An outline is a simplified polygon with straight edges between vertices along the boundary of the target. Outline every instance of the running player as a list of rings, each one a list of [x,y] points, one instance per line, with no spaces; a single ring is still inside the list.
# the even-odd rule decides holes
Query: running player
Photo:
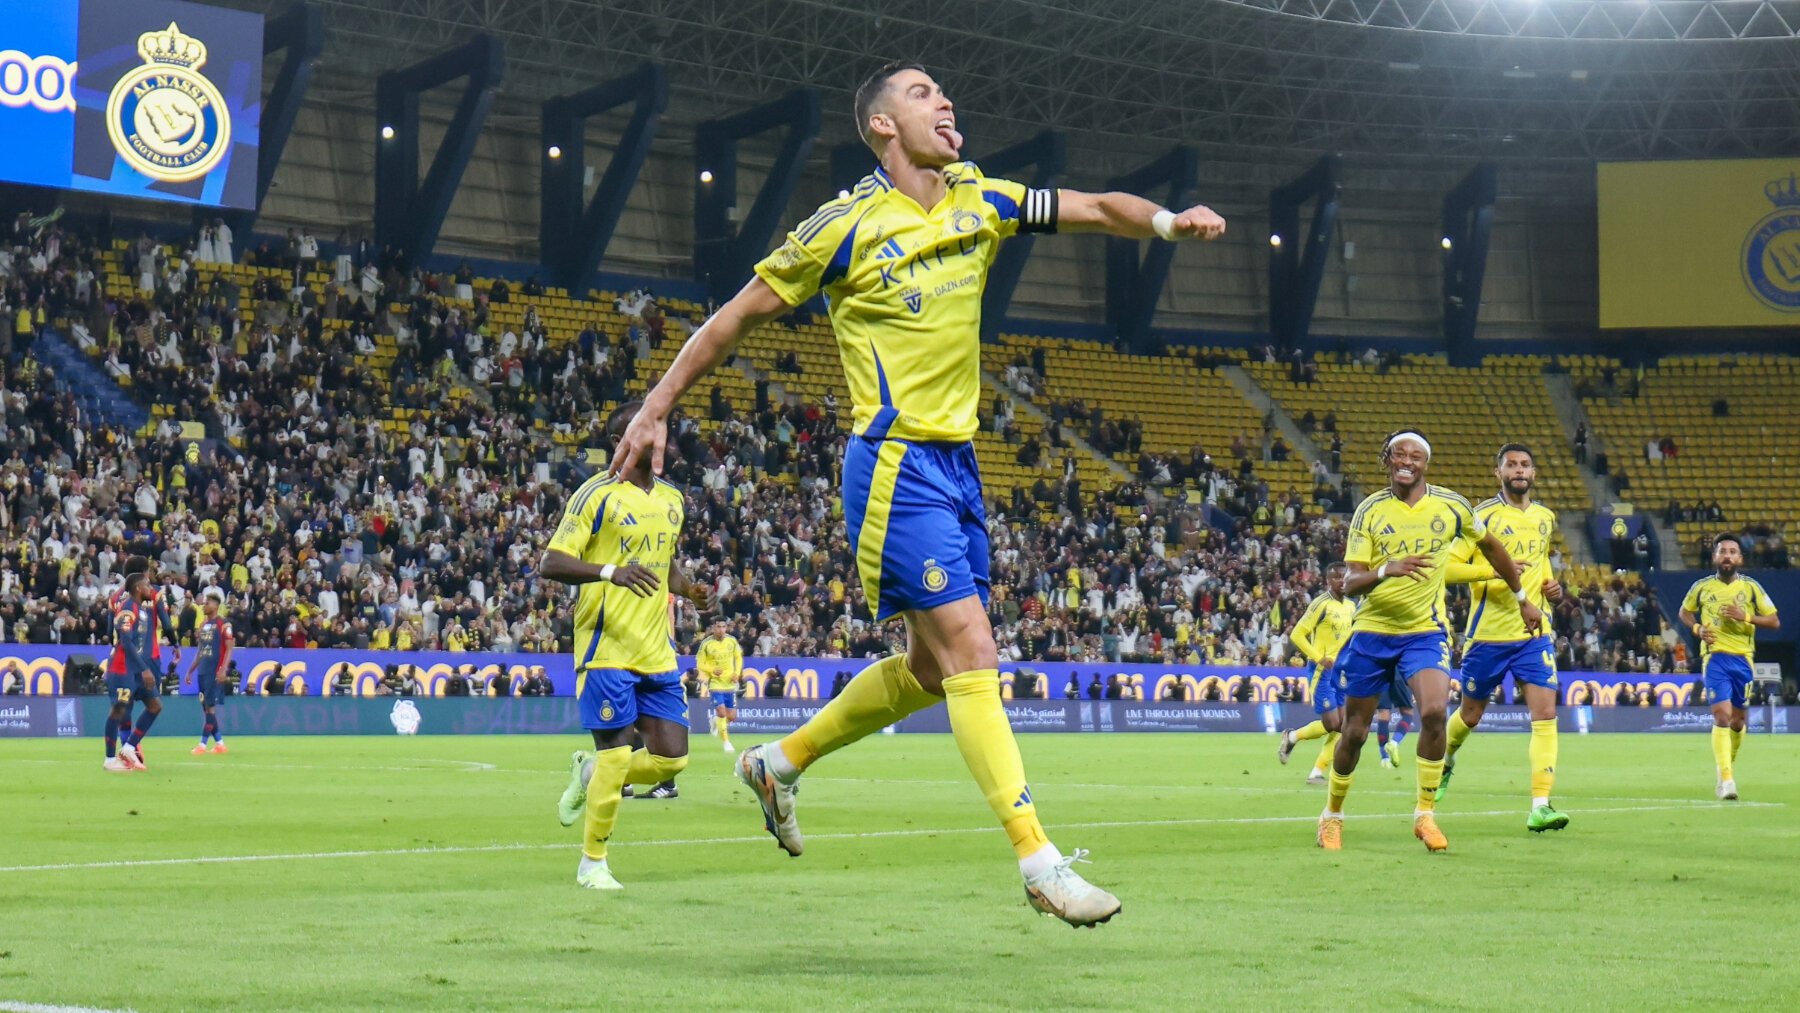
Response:
[[[1442,777],[1449,678],[1449,641],[1443,618],[1446,563],[1460,540],[1474,541],[1518,599],[1528,629],[1537,630],[1543,615],[1520,591],[1518,571],[1504,546],[1484,526],[1461,495],[1427,484],[1425,477],[1432,448],[1417,430],[1401,430],[1386,439],[1380,456],[1390,478],[1390,488],[1367,497],[1353,515],[1345,555],[1350,567],[1344,593],[1362,598],[1353,623],[1351,637],[1338,657],[1345,680],[1346,716],[1330,776],[1327,806],[1318,823],[1317,842],[1329,851],[1341,849],[1343,804],[1381,694],[1394,680],[1407,681],[1419,708],[1421,727],[1416,755],[1417,785],[1413,833],[1434,853],[1449,846],[1434,818],[1436,795]]]
[[[197,685],[203,708],[203,726],[198,745],[191,751],[195,756],[208,753],[208,738],[214,740],[210,752],[220,755],[228,752],[221,732],[216,709],[222,701],[226,670],[234,642],[232,626],[219,612],[223,594],[215,590],[205,594],[202,607],[203,617],[194,633],[198,650],[189,671],[190,678],[197,674]]]
[[[118,607],[113,616],[115,649],[105,684],[112,706],[105,727],[106,769],[111,771],[146,770],[136,748],[161,712],[159,674],[150,656],[149,645],[155,634],[153,615],[156,591],[144,572],[129,575],[122,590],[124,597],[115,596]],[[146,708],[134,730],[127,719],[133,700],[142,700]]]
[[[854,433],[845,452],[843,506],[868,607],[878,620],[903,615],[908,631],[908,650],[865,668],[805,726],[774,744],[752,747],[739,756],[739,776],[758,794],[767,827],[788,854],[799,856],[804,844],[794,813],[794,784],[818,759],[943,699],[960,753],[1013,845],[1030,905],[1075,925],[1099,924],[1119,911],[1118,899],[1086,882],[1073,868],[1084,852],[1065,857],[1043,833],[999,692],[996,645],[985,609],[990,559],[981,484],[971,440],[979,427],[981,299],[988,270],[1003,239],[1021,232],[1100,232],[1131,239],[1214,239],[1224,232],[1224,219],[1203,206],[1175,213],[1134,195],[1034,188],[985,176],[974,164],[959,160],[963,140],[950,99],[920,66],[895,63],[880,68],[858,88],[854,105],[858,131],[881,165],[846,194],[823,205],[755,268],[755,276],[687,341],[624,440],[614,467],[625,469],[647,458],[660,470],[669,414],[684,392],[725,359],[745,334],[825,292],[854,408]]]
[[[1742,544],[1736,535],[1726,534],[1716,538],[1712,552],[1716,573],[1693,583],[1685,597],[1678,617],[1701,642],[1703,680],[1714,719],[1711,742],[1717,769],[1716,797],[1722,800],[1738,799],[1733,767],[1746,729],[1747,711],[1746,690],[1751,680],[1756,629],[1777,630],[1781,626],[1776,607],[1758,582],[1739,573],[1743,563]]]
[[[734,748],[729,738],[729,724],[737,719],[736,699],[743,668],[743,656],[740,644],[727,633],[725,621],[721,620],[713,624],[710,637],[700,645],[695,659],[701,675],[706,678],[713,708],[710,715],[713,734],[721,740],[726,753],[734,752]]]
[[[695,601],[703,610],[710,605],[710,587],[691,583],[673,560],[685,513],[684,496],[677,487],[652,475],[646,457],[616,475],[602,474],[588,480],[571,496],[539,567],[544,578],[581,587],[574,616],[577,630],[574,649],[580,715],[593,740],[592,771],[576,801],[585,814],[585,842],[576,880],[583,888],[621,890],[607,863],[607,850],[625,783],[656,783],[672,777],[687,765],[688,710],[678,670],[664,586]],[[605,428],[615,442],[642,406],[638,401],[614,409]],[[578,778],[587,758],[578,752],[571,763]],[[641,735],[645,749],[633,750],[634,735]]]
[[[1556,712],[1558,687],[1553,641],[1547,630],[1535,636],[1526,627],[1516,602],[1506,594],[1492,567],[1474,559],[1471,547],[1463,546],[1448,569],[1447,583],[1471,583],[1470,617],[1465,635],[1472,645],[1463,658],[1461,704],[1448,720],[1446,761],[1439,797],[1451,783],[1458,751],[1481,720],[1495,692],[1510,674],[1517,692],[1521,690],[1532,717],[1529,747],[1531,802],[1526,825],[1532,832],[1563,829],[1570,819],[1550,804],[1558,752]],[[1536,473],[1534,453],[1525,444],[1507,443],[1497,452],[1495,474],[1500,483],[1500,494],[1476,506],[1476,514],[1489,531],[1496,535],[1522,570],[1521,581],[1529,601],[1543,611],[1563,598],[1551,568],[1550,555],[1557,524],[1557,514],[1532,499]]]
[[[1315,597],[1293,629],[1290,639],[1294,647],[1313,667],[1311,696],[1317,720],[1297,730],[1282,731],[1278,759],[1285,766],[1298,742],[1319,738],[1325,739],[1306,783],[1323,786],[1332,749],[1339,737],[1343,718],[1343,701],[1340,676],[1336,669],[1337,654],[1349,636],[1356,605],[1344,597],[1343,588],[1348,565],[1335,561],[1326,568],[1327,593]]]

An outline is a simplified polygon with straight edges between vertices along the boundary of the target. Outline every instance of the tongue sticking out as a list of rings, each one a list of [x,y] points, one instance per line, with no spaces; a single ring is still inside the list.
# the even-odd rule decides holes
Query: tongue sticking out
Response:
[[[953,148],[959,151],[963,144],[963,135],[952,127],[941,127],[937,129],[937,133],[947,141]]]

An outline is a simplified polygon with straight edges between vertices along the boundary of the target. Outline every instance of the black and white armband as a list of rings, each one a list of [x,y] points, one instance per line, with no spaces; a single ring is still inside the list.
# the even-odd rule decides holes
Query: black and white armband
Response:
[[[1059,207],[1059,189],[1052,187],[1043,189],[1027,188],[1020,212],[1019,233],[1056,233]]]

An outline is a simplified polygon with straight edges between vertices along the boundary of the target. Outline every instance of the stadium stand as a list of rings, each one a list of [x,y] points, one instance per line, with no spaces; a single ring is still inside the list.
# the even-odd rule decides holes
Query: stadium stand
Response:
[[[15,336],[0,393],[9,455],[0,476],[0,621],[15,640],[103,643],[109,635],[103,602],[129,553],[156,559],[188,629],[197,591],[220,588],[243,644],[565,650],[571,634],[567,600],[535,580],[536,557],[570,481],[605,461],[593,429],[608,407],[637,394],[671,362],[702,307],[640,291],[569,293],[459,270],[440,275],[375,261],[330,269],[300,263],[293,246],[264,241],[234,264],[202,261],[203,235],[182,247],[16,224],[4,292]],[[1012,333],[983,351],[991,400],[977,448],[992,490],[993,616],[1005,659],[1293,663],[1286,635],[1342,546],[1346,496],[1293,448],[1277,451],[1272,429],[1220,369],[1246,353],[1214,348],[1134,357],[1091,342]],[[683,403],[671,476],[690,489],[687,551],[751,653],[829,658],[880,654],[896,646],[897,627],[870,624],[847,546],[835,478],[848,428],[836,405],[842,383],[829,326],[802,310],[750,337],[732,363]],[[1524,433],[1542,443],[1552,503],[1585,506],[1532,359],[1491,363],[1480,377],[1425,359],[1390,367],[1320,364],[1314,382],[1291,382],[1278,365],[1249,367],[1294,417],[1337,415],[1350,475],[1366,482],[1372,469],[1355,461],[1401,420],[1332,399],[1375,381],[1418,396],[1480,398],[1491,410],[1433,430],[1483,453],[1445,455],[1450,481],[1477,491],[1487,485],[1485,447]],[[1686,661],[1647,589],[1634,576],[1572,567],[1557,624],[1564,667],[1667,671]],[[694,637],[698,618],[684,611],[678,633]]]
[[[1494,494],[1493,455],[1506,442],[1525,442],[1533,447],[1539,466],[1539,498],[1553,509],[1572,513],[1592,508],[1541,375],[1549,359],[1522,355],[1488,357],[1478,370],[1448,367],[1441,355],[1382,356],[1367,353],[1350,362],[1319,361],[1299,377],[1293,365],[1265,360],[1247,365],[1254,378],[1295,418],[1315,417],[1322,440],[1329,445],[1332,430],[1342,438],[1341,469],[1362,489],[1378,488],[1385,481],[1378,458],[1385,437],[1402,428],[1419,428],[1434,442],[1430,479],[1478,501]],[[1455,405],[1453,414],[1441,410]]]
[[[1620,497],[1661,518],[1676,534],[1682,560],[1688,566],[1703,566],[1713,536],[1723,530],[1744,531],[1752,538],[1747,550],[1757,564],[1786,567],[1787,545],[1800,521],[1800,503],[1792,493],[1800,481],[1800,361],[1786,355],[1760,354],[1665,356],[1655,367],[1629,373],[1613,367],[1584,376],[1577,389],[1597,434],[1606,442],[1613,485]]]

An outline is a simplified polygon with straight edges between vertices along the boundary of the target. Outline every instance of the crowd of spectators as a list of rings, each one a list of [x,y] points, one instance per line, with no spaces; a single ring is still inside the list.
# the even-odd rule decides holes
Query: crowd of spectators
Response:
[[[59,220],[15,221],[0,281],[14,339],[0,368],[0,635],[18,641],[106,645],[112,636],[106,602],[129,555],[151,558],[187,639],[203,592],[219,591],[240,645],[551,652],[572,646],[571,594],[536,574],[537,559],[583,466],[554,435],[589,443],[606,405],[620,400],[648,350],[677,331],[646,290],[620,298],[635,324],[621,336],[592,327],[559,344],[528,311],[520,331],[495,327],[486,310],[493,302],[530,300],[535,282],[477,293],[467,268],[442,277],[406,268],[398,256],[356,253],[317,291],[318,248],[306,234],[246,254],[282,271],[242,287],[206,266],[231,241],[201,232],[180,255],[141,237],[126,253],[137,270],[126,297],[109,296],[101,275],[105,234],[65,230]],[[1220,466],[1198,446],[1184,459],[1141,455],[1136,482],[1084,490],[1073,466],[1048,470],[1031,489],[991,490],[992,618],[1004,662],[1298,664],[1287,635],[1344,545],[1344,523],[1313,506],[1348,507],[1345,491],[1325,482],[1312,500],[1269,490],[1248,439]],[[759,385],[757,404],[736,406],[715,396],[707,416],[677,418],[668,477],[689,491],[683,554],[694,578],[714,585],[722,614],[749,655],[856,659],[900,649],[903,629],[870,621],[835,488],[848,432],[835,403],[770,402]],[[1672,671],[1686,659],[1645,588],[1624,580],[1579,590],[1556,611],[1559,663],[1569,669]],[[205,426],[207,450],[169,421],[147,436],[85,418],[73,393],[23,349],[39,328],[61,323],[61,337],[89,347],[139,394]],[[1106,449],[1141,453],[1142,423],[1059,403],[1037,452],[1075,453],[1060,438],[1065,425]],[[1157,496],[1161,485],[1200,486],[1202,503]],[[691,645],[700,620],[683,601],[676,636]],[[1015,423],[1002,401],[985,422],[1002,432]],[[404,693],[404,672],[383,684]]]

